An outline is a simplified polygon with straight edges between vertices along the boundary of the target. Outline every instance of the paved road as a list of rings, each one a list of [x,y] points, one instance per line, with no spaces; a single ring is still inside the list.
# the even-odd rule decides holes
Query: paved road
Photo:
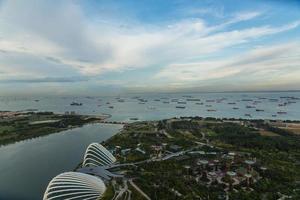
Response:
[[[138,192],[148,200],[151,200],[151,198],[146,194],[134,183],[132,179],[130,179],[129,182]]]
[[[123,183],[124,183],[124,187],[122,188],[121,189],[115,197],[114,199],[113,197],[113,200],[117,200],[121,198],[125,192],[127,192],[128,189],[127,180],[124,180]]]

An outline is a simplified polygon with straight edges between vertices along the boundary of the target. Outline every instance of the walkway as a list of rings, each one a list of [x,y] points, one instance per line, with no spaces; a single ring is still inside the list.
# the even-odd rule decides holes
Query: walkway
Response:
[[[146,194],[134,183],[132,179],[130,179],[129,182],[138,192],[148,200],[151,200],[151,198]]]

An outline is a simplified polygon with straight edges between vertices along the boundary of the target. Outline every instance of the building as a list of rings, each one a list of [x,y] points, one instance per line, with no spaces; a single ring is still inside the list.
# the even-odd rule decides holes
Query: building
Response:
[[[97,143],[91,143],[86,150],[84,157],[83,163],[83,167],[96,166],[101,166],[110,165],[116,162],[116,158],[104,147],[101,144]]]
[[[72,199],[84,199],[95,200],[99,199],[105,193],[106,187],[104,183],[100,178],[86,174],[77,172],[67,172],[58,175],[52,179],[48,185],[46,190],[44,194],[43,200],[49,200]]]

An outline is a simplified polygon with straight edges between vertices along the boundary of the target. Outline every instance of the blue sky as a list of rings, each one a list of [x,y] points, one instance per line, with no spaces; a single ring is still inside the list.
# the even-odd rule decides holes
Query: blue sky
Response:
[[[147,0],[131,1],[121,0],[117,1],[91,0],[56,1],[22,0],[10,1],[0,0],[0,95],[31,94],[70,94],[81,95],[137,92],[210,91],[277,90],[300,90],[300,0],[226,0],[222,1],[202,0]]]

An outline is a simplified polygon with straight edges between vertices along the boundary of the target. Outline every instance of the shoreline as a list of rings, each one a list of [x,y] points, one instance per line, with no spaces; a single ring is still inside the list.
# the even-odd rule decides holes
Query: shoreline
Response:
[[[110,115],[97,116],[93,115],[77,115],[79,114],[69,115],[59,114],[51,112],[39,112],[7,111],[0,111],[1,116],[0,121],[0,147],[1,147],[18,142],[45,136],[58,133],[76,128],[79,128],[85,125],[99,123],[111,117]]]
[[[176,119],[180,119],[182,120],[187,119],[191,119],[212,120],[218,122],[232,122],[236,123],[240,122],[251,122],[264,121],[264,122],[268,121],[272,123],[279,123],[287,124],[300,124],[300,120],[295,120],[273,119],[255,119],[240,118],[212,117],[190,116],[175,117],[171,118],[154,120],[139,120],[130,122],[118,121],[105,121],[113,116],[110,114],[104,114],[100,116],[98,115],[84,115],[76,114],[75,117],[83,118],[87,118],[86,121],[81,124],[77,124],[63,128],[58,128],[54,130],[46,131],[45,133],[39,132],[33,135],[25,136],[17,139],[6,141],[1,141],[1,131],[0,134],[0,147],[4,146],[18,142],[45,136],[58,133],[76,128],[79,128],[85,125],[98,123],[101,124],[118,124],[125,125],[134,123],[145,122],[156,122],[165,120]],[[42,113],[52,113],[52,115],[60,117],[65,115],[60,113],[46,112],[40,112],[20,111],[0,111],[0,114],[5,112],[10,113],[20,113],[24,114],[33,113],[37,114]],[[118,131],[121,132],[123,128]],[[1,117],[0,122],[1,124]],[[33,123],[30,124],[33,125]]]

